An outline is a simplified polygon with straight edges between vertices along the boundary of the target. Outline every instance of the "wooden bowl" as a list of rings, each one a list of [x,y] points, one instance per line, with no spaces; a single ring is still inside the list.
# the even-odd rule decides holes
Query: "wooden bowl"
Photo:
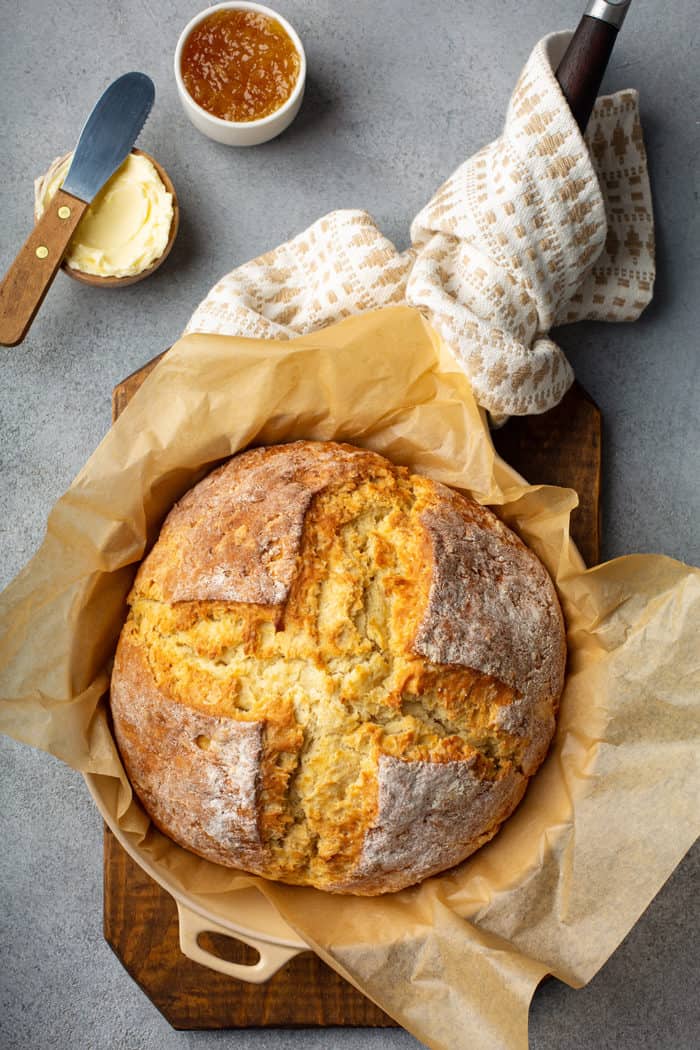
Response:
[[[61,269],[73,279],[81,283],[103,288],[122,287],[138,282],[152,274],[164,261],[170,252],[179,228],[179,204],[175,189],[167,173],[154,157],[144,151],[134,148],[131,153],[144,156],[152,163],[165,187],[172,197],[173,215],[168,240],[162,253],[148,268],[137,274],[123,277],[92,275],[70,267],[65,260],[61,265]]]

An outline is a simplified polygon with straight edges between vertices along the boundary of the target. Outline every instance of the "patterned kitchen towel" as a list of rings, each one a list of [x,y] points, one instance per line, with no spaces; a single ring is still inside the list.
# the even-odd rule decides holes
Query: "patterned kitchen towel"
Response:
[[[584,319],[634,321],[651,299],[654,279],[654,238],[651,196],[636,92],[629,90],[598,99],[584,141],[553,74],[571,36],[562,32],[542,39],[530,56],[511,99],[502,136],[459,167],[415,219],[411,228],[412,248],[399,254],[365,211],[334,211],[288,242],[231,272],[219,281],[193,315],[185,331],[283,339],[307,333],[360,311],[402,303],[419,307],[437,329],[468,376],[478,401],[495,416],[541,413],[558,403],[574,378],[569,362],[548,334],[552,326]]]

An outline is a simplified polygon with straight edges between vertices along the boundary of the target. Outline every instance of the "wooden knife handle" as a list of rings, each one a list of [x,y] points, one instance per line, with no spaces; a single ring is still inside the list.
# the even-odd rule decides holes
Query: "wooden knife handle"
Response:
[[[44,213],[30,234],[0,285],[0,345],[15,346],[23,340],[54,278],[77,226],[88,206],[85,202],[59,189],[46,207]]]
[[[590,117],[618,32],[617,27],[599,19],[584,14],[559,65],[555,74],[579,128],[584,131]]]

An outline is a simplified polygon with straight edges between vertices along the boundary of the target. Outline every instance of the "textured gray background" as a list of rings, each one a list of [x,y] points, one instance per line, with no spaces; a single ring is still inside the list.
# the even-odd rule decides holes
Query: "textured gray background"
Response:
[[[502,0],[494,5],[467,0],[334,0],[279,0],[281,11],[296,25],[308,49],[309,83],[303,110],[293,127],[277,141],[248,151],[231,150],[202,138],[181,114],[171,74],[171,57],[180,28],[199,8],[202,0],[24,1],[0,2],[0,122],[3,163],[0,184],[0,270],[4,271],[31,223],[32,178],[73,144],[88,108],[111,79],[130,68],[144,69],[156,81],[157,102],[140,141],[165,165],[177,187],[182,209],[182,230],[168,263],[149,281],[118,292],[93,290],[59,276],[25,344],[0,353],[0,585],[8,583],[41,541],[47,511],[109,427],[112,385],[174,341],[199,300],[222,273],[293,234],[333,207],[366,207],[396,244],[404,247],[411,217],[462,159],[497,134],[512,85],[533,44],[546,32],[575,25],[583,0]],[[635,326],[580,325],[559,334],[580,378],[603,409],[605,423],[604,556],[654,550],[699,562],[698,361],[698,151],[697,0],[675,0],[661,19],[656,2],[636,0],[605,82],[609,88],[632,86],[640,89],[657,218],[659,276],[655,303]],[[144,1048],[205,1047],[382,1050],[418,1046],[407,1033],[365,1030],[174,1033],[112,955],[101,935],[101,824],[79,776],[49,757],[2,739],[0,793],[0,1047]],[[698,990],[698,874],[700,851],[695,847],[611,960],[586,990],[573,991],[553,980],[537,994],[531,1014],[531,1047],[635,1050],[696,1047],[700,1038]]]

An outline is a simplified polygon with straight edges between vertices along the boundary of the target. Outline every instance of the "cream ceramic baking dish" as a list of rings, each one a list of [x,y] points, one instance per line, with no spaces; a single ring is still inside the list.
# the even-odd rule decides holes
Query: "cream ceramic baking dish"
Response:
[[[281,917],[265,896],[252,886],[225,895],[228,908],[222,907],[222,898],[217,895],[208,898],[184,894],[164,867],[157,864],[138,845],[133,838],[119,827],[109,805],[105,789],[111,780],[85,773],[87,786],[103,818],[122,847],[141,868],[175,899],[178,911],[180,948],[185,955],[193,961],[232,977],[252,983],[264,983],[290,959],[308,949],[307,945]],[[259,953],[259,961],[250,965],[229,962],[205,950],[197,941],[204,931],[232,937],[247,944]]]

